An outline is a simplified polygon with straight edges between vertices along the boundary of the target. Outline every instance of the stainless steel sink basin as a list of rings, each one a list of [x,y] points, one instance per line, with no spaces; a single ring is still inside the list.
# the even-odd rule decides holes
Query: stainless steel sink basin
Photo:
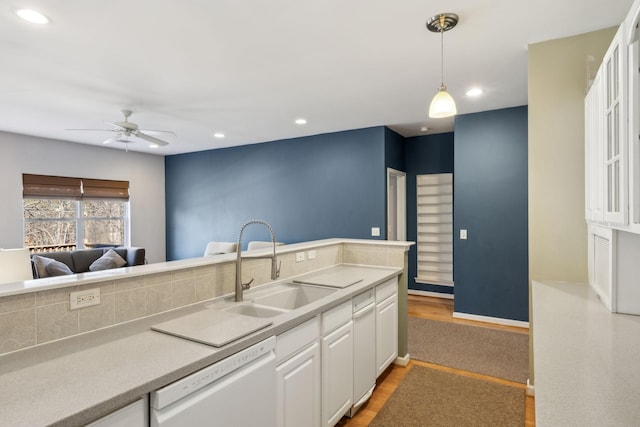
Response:
[[[243,303],[241,304],[235,305],[228,308],[224,309],[224,311],[231,312],[243,315],[252,317],[267,318],[276,316],[284,313],[289,310],[280,310],[269,307],[260,306],[250,303]]]
[[[275,286],[269,289],[270,292],[266,295],[251,299],[254,304],[288,310],[293,310],[304,306],[320,299],[336,291],[335,289],[315,286],[286,283]]]

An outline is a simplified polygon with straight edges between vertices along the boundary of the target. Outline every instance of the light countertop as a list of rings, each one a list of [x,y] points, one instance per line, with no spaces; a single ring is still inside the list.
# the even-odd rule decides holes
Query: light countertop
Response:
[[[640,316],[617,314],[608,311],[591,288],[587,284],[539,282],[533,281],[532,289],[536,424],[540,427],[563,426],[580,426],[615,427],[640,425],[640,406],[637,401],[640,388]]]
[[[314,302],[294,311],[274,317],[272,325],[225,346],[217,348],[150,330],[151,325],[177,318],[201,310],[204,305],[211,304],[211,300],[191,306],[85,334],[0,356],[0,426],[37,426],[41,425],[74,426],[83,425],[132,402],[144,395],[271,336],[277,335],[351,298],[357,294],[400,274],[402,270],[397,268],[350,265],[339,265],[345,272],[363,280],[347,288],[339,289],[328,297]],[[334,267],[317,271],[326,273]]]

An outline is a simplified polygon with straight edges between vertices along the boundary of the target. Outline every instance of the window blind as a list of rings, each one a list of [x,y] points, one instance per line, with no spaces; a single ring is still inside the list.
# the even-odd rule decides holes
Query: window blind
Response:
[[[38,175],[27,174],[23,174],[23,197],[56,197],[81,198],[81,178],[75,178]]]
[[[417,226],[418,230],[417,237],[417,273],[416,282],[436,285],[453,286],[453,218],[452,214],[453,190],[453,176],[450,172],[446,174],[417,175]]]
[[[129,181],[104,180],[83,178],[62,177],[27,174],[23,174],[23,197],[46,197],[85,198],[104,198],[125,200],[129,200]]]

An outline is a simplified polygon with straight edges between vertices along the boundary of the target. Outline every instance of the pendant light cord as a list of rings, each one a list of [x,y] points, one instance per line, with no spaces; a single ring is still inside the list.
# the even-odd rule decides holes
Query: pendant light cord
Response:
[[[445,88],[444,83],[444,29],[445,19],[444,15],[440,15],[440,22],[441,44],[441,89]]]

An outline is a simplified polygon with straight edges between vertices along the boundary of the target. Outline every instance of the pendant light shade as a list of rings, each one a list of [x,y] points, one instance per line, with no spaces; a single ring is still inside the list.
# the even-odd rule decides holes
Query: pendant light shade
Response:
[[[429,18],[426,24],[427,28],[433,32],[439,32],[441,36],[441,84],[438,91],[433,98],[430,104],[429,113],[429,118],[443,118],[452,116],[457,114],[457,110],[454,99],[446,90],[444,83],[444,32],[449,30],[455,27],[458,21],[458,15],[450,13],[443,13]]]
[[[445,86],[441,86],[439,90],[435,95],[432,100],[430,104],[429,111],[429,117],[434,118],[443,118],[452,116],[457,114],[457,110],[455,102],[451,95],[447,92]]]

